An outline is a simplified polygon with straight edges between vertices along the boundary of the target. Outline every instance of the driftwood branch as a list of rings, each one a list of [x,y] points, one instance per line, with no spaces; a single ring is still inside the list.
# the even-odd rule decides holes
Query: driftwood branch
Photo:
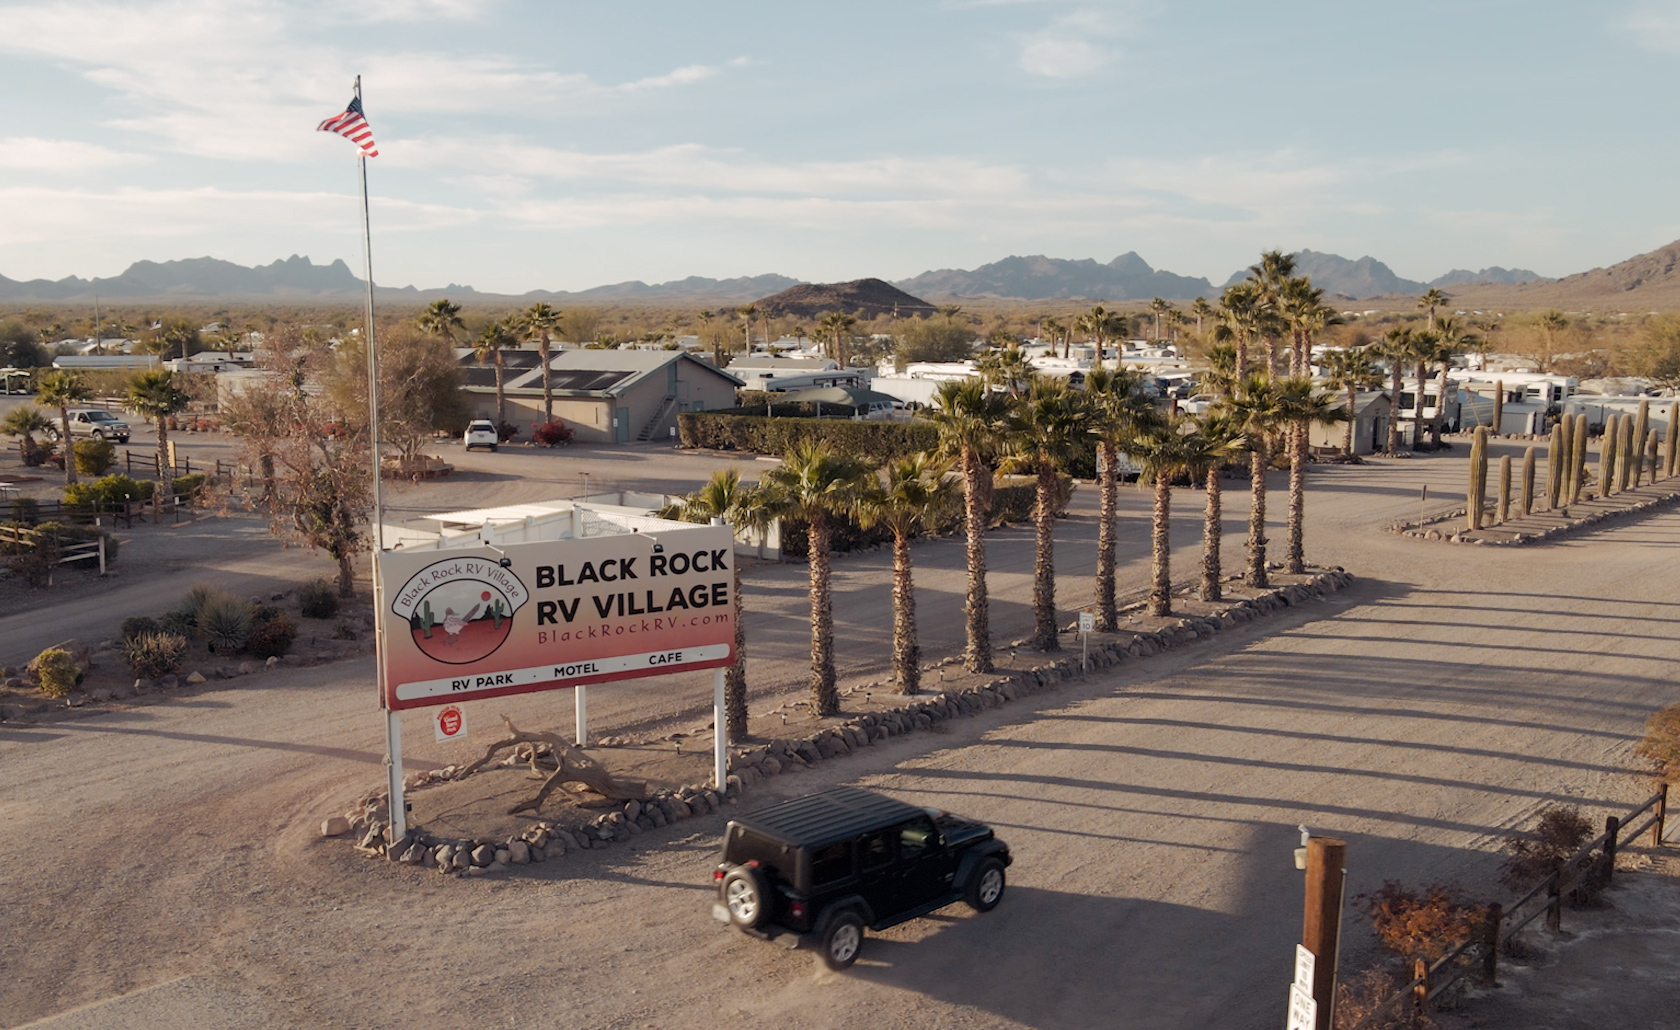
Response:
[[[608,800],[638,799],[646,794],[646,782],[618,780],[608,771],[555,733],[539,731],[521,731],[503,714],[502,720],[508,731],[508,737],[490,744],[481,759],[459,771],[454,778],[459,780],[485,767],[502,751],[524,745],[531,747],[530,760],[532,772],[541,773],[538,745],[546,745],[556,766],[535,796],[509,809],[509,814],[539,810],[549,795],[558,788],[574,793],[566,784],[579,783]]]

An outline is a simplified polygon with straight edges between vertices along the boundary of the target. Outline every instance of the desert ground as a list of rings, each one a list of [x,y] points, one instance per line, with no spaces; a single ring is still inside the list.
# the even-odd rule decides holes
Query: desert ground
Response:
[[[1301,877],[1290,862],[1299,824],[1349,840],[1350,897],[1389,880],[1454,882],[1495,899],[1498,842],[1548,803],[1571,802],[1598,822],[1648,792],[1629,755],[1646,715],[1675,698],[1680,513],[1669,512],[1525,549],[1466,547],[1399,538],[1379,527],[1414,514],[1425,482],[1434,505],[1463,497],[1464,448],[1440,456],[1313,469],[1309,502],[1309,559],[1359,577],[1340,595],[1016,703],[773,780],[739,800],[743,808],[845,782],[990,821],[1017,855],[1004,903],[984,916],[957,907],[870,937],[858,965],[843,974],[720,927],[707,911],[718,837],[732,809],[504,875],[461,880],[372,860],[319,835],[320,820],[380,783],[383,737],[369,659],[267,673],[169,698],[0,728],[0,842],[7,931],[0,939],[0,1025],[53,1027],[256,1026],[831,1027],[1272,1027],[1280,1024],[1301,919]],[[247,520],[135,529],[122,576],[43,606],[8,603],[0,620],[0,661],[10,665],[66,635],[107,636],[138,599],[164,597],[208,576],[250,593],[326,571],[320,558],[278,550]],[[458,460],[459,478],[402,490],[392,503],[418,512],[568,494],[587,468],[591,489],[687,490],[719,461],[653,447],[505,453]],[[746,602],[755,708],[801,693],[808,635],[802,566],[755,565],[747,571]],[[836,561],[835,591],[842,677],[856,684],[886,671],[888,555],[872,551]],[[696,719],[710,685],[679,678],[591,691],[598,732],[642,730]],[[962,543],[935,539],[916,546],[923,649],[931,659],[961,646]],[[473,741],[436,746],[416,721],[405,759],[417,771],[478,752],[504,711],[521,724],[567,730],[571,699],[562,692],[472,705]],[[1005,528],[990,535],[995,638],[1007,644],[1030,626],[1031,532]],[[1084,487],[1058,530],[1059,600],[1069,614],[1090,598],[1096,496]],[[1124,491],[1123,588],[1145,587],[1148,494]],[[1175,567],[1188,576],[1196,559],[1200,495],[1188,490],[1177,497]],[[1227,562],[1238,562],[1247,490],[1233,479],[1227,497]],[[1371,961],[1375,945],[1350,912],[1344,969]],[[1655,1011],[1674,1011],[1680,992],[1672,978],[1647,985]],[[1283,482],[1275,479],[1273,542],[1282,542]],[[167,536],[199,541],[183,563]]]

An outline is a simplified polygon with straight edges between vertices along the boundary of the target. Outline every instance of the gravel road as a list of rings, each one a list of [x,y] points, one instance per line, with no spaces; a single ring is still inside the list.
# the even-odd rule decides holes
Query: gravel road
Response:
[[[957,908],[869,938],[861,963],[846,975],[724,930],[708,918],[708,877],[723,816],[705,817],[498,880],[457,881],[367,861],[315,836],[320,818],[379,780],[381,732],[361,665],[292,670],[186,699],[56,724],[0,730],[0,842],[7,931],[0,939],[0,1026],[145,1026],[160,1011],[187,1025],[663,1027],[1092,1027],[1277,1026],[1300,916],[1300,879],[1289,860],[1299,822],[1350,840],[1350,895],[1388,880],[1455,880],[1491,893],[1492,846],[1543,804],[1567,799],[1599,817],[1640,793],[1626,756],[1646,713],[1674,699],[1680,515],[1669,514],[1545,547],[1505,550],[1405,541],[1372,528],[1414,509],[1420,484],[1447,495],[1463,462],[1444,458],[1315,470],[1310,542],[1315,559],[1349,567],[1361,580],[1341,596],[1172,654],[785,778],[747,803],[849,781],[990,820],[1018,855],[1004,904],[983,917]],[[1005,608],[1024,604],[1017,553],[998,536]],[[847,640],[886,616],[846,600]],[[923,550],[932,585],[942,574],[937,543]],[[425,740],[411,751],[417,766],[445,755]],[[1343,966],[1359,964],[1370,944],[1355,934]],[[1128,582],[1142,584],[1134,539]],[[841,564],[863,580],[868,557]]]

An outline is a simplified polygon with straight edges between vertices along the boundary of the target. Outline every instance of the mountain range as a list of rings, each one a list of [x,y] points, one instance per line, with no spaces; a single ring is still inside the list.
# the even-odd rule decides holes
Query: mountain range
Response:
[[[1011,256],[969,271],[954,269],[932,270],[893,285],[918,296],[946,298],[983,297],[1042,300],[1046,299],[1145,300],[1158,296],[1175,300],[1187,300],[1214,294],[1207,278],[1182,276],[1154,269],[1135,252],[1127,252],[1102,265],[1092,259],[1068,260],[1037,255],[1026,257]]]

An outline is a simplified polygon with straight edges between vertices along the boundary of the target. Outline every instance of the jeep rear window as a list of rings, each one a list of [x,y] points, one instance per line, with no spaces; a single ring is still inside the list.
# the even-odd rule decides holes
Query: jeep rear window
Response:
[[[810,885],[812,889],[849,877],[852,873],[852,843],[849,839],[810,853]]]
[[[763,866],[777,871],[791,880],[793,871],[787,867],[788,846],[774,841],[741,826],[734,826],[726,842],[724,861],[736,864],[744,864],[750,861],[757,861]]]

